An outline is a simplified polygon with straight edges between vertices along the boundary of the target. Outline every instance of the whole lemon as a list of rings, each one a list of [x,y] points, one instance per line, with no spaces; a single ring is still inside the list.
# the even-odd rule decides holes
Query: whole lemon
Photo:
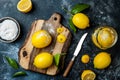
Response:
[[[33,64],[38,68],[42,69],[47,68],[52,65],[53,61],[53,57],[50,53],[46,52],[41,52],[43,53],[39,53],[34,59],[34,63]]]
[[[88,27],[89,27],[89,20],[88,16],[82,13],[78,13],[74,15],[72,19],[73,24],[78,28],[80,29],[84,29]]]
[[[98,53],[95,57],[93,63],[94,64],[94,68],[101,69],[103,69],[109,66],[111,62],[111,59],[110,54],[109,54],[106,52],[102,52]]]
[[[32,35],[32,45],[36,47],[37,48],[42,48],[46,47],[51,43],[52,39],[52,38],[48,32],[44,30],[40,30],[36,32]]]

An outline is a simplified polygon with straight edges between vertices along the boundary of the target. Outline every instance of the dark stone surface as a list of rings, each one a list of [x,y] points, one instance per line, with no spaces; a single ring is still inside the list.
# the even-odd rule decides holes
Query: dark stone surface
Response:
[[[80,76],[81,74],[84,69],[90,69],[94,71],[97,75],[97,76],[96,80],[120,80],[120,51],[119,47],[120,43],[119,36],[120,38],[120,18],[119,14],[120,10],[120,0],[32,0],[33,4],[33,8],[32,11],[26,14],[24,14],[18,11],[16,7],[17,3],[20,0],[0,0],[0,18],[8,16],[11,17],[15,18],[20,24],[21,28],[21,34],[19,38],[14,42],[9,44],[3,43],[0,42],[0,80],[80,80]],[[19,71],[24,69],[21,68],[17,70],[12,69],[5,60],[4,57],[4,56],[8,56],[17,60],[18,60],[18,53],[19,49],[23,43],[28,32],[30,28],[31,23],[35,20],[39,19],[43,19],[47,20],[54,12],[57,12],[61,14],[62,16],[62,24],[63,24],[69,28],[68,21],[68,19],[70,15],[65,12],[62,8],[64,7],[69,10],[70,10],[73,5],[77,4],[78,3],[86,3],[91,5],[90,9],[89,9],[83,12],[88,15],[90,19],[91,23],[90,24],[91,26],[85,30],[78,30],[76,34],[75,35],[72,31],[73,37],[72,42],[65,60],[65,69],[67,65],[70,60],[78,42],[78,41],[83,33],[88,32],[89,34],[86,39],[83,45],[82,49],[75,62],[67,78],[63,78],[62,75],[64,70],[59,74],[56,76],[49,76],[42,74],[37,73],[29,71],[26,71],[28,75],[29,76],[14,78],[11,77],[14,72]],[[97,26],[101,26],[102,25],[107,25],[111,26],[116,29],[116,30],[118,33],[118,40],[116,44],[116,45],[109,49],[105,50],[101,50],[96,47],[92,42],[91,39],[91,35],[93,31]],[[110,53],[112,57],[112,61],[111,65],[107,68],[103,70],[98,70],[93,68],[93,59],[96,54],[101,51],[105,51]],[[80,60],[81,56],[86,53],[89,54],[91,58],[89,64],[82,64]]]

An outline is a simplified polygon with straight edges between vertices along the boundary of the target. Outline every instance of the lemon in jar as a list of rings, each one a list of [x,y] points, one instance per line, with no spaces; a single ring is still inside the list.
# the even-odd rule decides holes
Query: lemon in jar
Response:
[[[109,48],[113,46],[113,44],[114,46],[117,41],[118,35],[117,37],[117,32],[115,31],[116,30],[111,27],[105,26],[102,27],[100,27],[96,29],[92,35],[92,40],[95,45],[101,49],[105,49],[104,50]]]

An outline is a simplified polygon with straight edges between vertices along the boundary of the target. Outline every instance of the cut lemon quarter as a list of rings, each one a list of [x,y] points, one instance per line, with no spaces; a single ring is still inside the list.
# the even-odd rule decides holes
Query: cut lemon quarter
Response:
[[[96,74],[91,70],[84,70],[81,76],[81,79],[84,80],[95,80],[96,76]]]
[[[29,12],[32,8],[32,4],[31,0],[20,0],[17,5],[17,9],[21,12],[25,13]]]

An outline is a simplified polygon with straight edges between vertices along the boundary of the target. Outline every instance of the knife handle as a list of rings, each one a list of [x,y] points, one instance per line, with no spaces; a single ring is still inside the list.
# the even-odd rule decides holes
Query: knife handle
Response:
[[[66,77],[68,74],[74,62],[73,58],[69,63],[63,75],[63,77]]]

